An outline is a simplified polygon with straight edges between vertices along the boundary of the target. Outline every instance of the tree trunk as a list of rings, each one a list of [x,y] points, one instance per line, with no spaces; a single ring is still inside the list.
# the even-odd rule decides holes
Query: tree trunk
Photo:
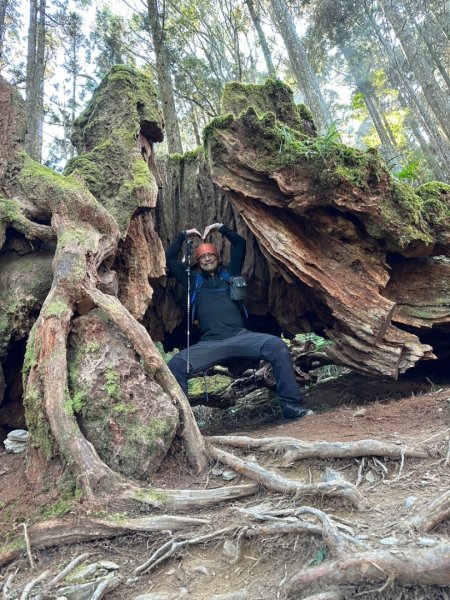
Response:
[[[332,121],[328,108],[321,93],[319,84],[307,57],[303,44],[296,31],[292,17],[284,0],[272,0],[270,2],[273,14],[273,22],[282,37],[288,53],[290,64],[300,90],[304,98],[305,103],[309,108],[319,131],[323,133],[328,129]]]
[[[150,30],[156,58],[156,65],[158,82],[164,117],[167,138],[168,150],[170,154],[175,153],[183,154],[183,150],[176,109],[173,88],[170,71],[170,63],[169,56],[164,39],[164,30],[161,24],[158,9],[157,0],[147,0],[147,8],[150,26]]]
[[[2,68],[3,50],[6,30],[6,13],[9,0],[0,0],[0,72]]]
[[[256,31],[261,48],[263,52],[264,57],[266,64],[268,74],[272,77],[276,77],[276,72],[273,64],[272,59],[271,53],[268,45],[267,40],[261,25],[259,14],[256,9],[253,0],[245,0],[245,4],[247,5],[252,21]]]
[[[30,0],[30,17],[28,33],[28,44],[26,86],[27,125],[26,151],[35,161],[40,162],[42,157],[42,140],[44,85],[45,57],[46,13],[46,0]]]
[[[77,415],[82,401],[80,385],[81,356],[86,361],[103,346],[109,353],[108,365],[120,349],[114,341],[119,332],[135,350],[130,356],[149,392],[144,401],[146,455],[151,454],[153,445],[162,443],[167,431],[178,434],[195,471],[204,471],[207,462],[204,444],[188,403],[147,332],[116,297],[117,286],[111,266],[115,260],[122,261],[118,248],[121,235],[126,244],[129,261],[125,266],[129,279],[123,274],[122,279],[130,290],[141,290],[141,281],[130,265],[139,262],[139,273],[148,285],[149,275],[162,276],[164,261],[163,248],[156,236],[152,239],[153,220],[141,218],[155,207],[158,187],[149,169],[153,142],[162,140],[162,118],[156,106],[156,96],[148,80],[131,69],[118,65],[97,90],[89,106],[77,122],[74,139],[80,154],[70,163],[69,176],[58,175],[38,165],[22,153],[21,103],[6,82],[0,79],[0,97],[4,119],[0,119],[0,134],[9,134],[0,152],[0,165],[6,165],[6,178],[2,170],[0,184],[5,197],[0,196],[0,222],[9,228],[11,240],[23,233],[22,251],[32,256],[37,250],[26,240],[57,241],[52,263],[53,279],[49,293],[42,280],[39,295],[21,306],[22,340],[28,333],[32,313],[40,306],[39,315],[28,337],[23,369],[25,416],[31,439],[29,471],[37,481],[43,478],[50,462],[68,465],[77,484],[91,499],[100,494],[110,495],[132,490],[123,473],[114,471],[103,459],[95,445],[97,441],[81,433]],[[101,412],[105,410],[105,397],[109,398],[110,412],[105,424],[119,440],[128,437],[131,444],[140,435],[142,425],[128,431],[123,428],[127,414],[138,415],[140,408],[135,404],[137,388],[126,396],[127,378],[108,367],[95,387],[100,391]],[[91,340],[71,353],[69,339],[73,332],[75,310],[82,315],[92,315],[94,309],[103,314],[102,345],[98,341],[99,327],[95,332],[95,319],[91,319]],[[6,305],[8,290],[1,285],[2,317],[0,333],[0,358],[3,362],[13,336],[19,337],[11,322],[17,305]],[[172,412],[169,421],[159,412],[164,405]],[[8,263],[7,240],[2,266]],[[94,392],[89,398],[88,409],[96,400]],[[135,226],[136,222],[147,224],[147,231]],[[113,171],[115,180],[104,186]],[[147,412],[154,399],[153,414]],[[140,136],[135,141],[135,132],[141,130]],[[132,305],[137,312],[146,310]],[[134,243],[128,242],[129,231]],[[96,198],[87,189],[89,184]],[[94,374],[91,366],[88,377]]]
[[[386,17],[393,29],[410,64],[416,79],[420,85],[430,107],[437,120],[448,139],[450,142],[450,121],[448,117],[450,113],[450,102],[448,96],[442,89],[433,74],[433,70],[431,66],[424,55],[417,51],[417,45],[413,31],[406,18],[402,16],[398,9],[398,2],[396,6],[389,0],[377,0],[383,10]]]
[[[430,145],[431,151],[436,157],[446,173],[445,180],[450,181],[450,146],[445,137],[441,134],[427,108],[419,97],[411,84],[405,71],[405,64],[399,64],[398,59],[391,47],[390,41],[386,39],[377,22],[373,17],[369,10],[365,11],[372,25],[374,31],[387,57],[392,68],[388,73],[393,86],[403,90],[404,97],[408,99],[407,105],[416,116],[417,121],[424,129],[430,138]]]

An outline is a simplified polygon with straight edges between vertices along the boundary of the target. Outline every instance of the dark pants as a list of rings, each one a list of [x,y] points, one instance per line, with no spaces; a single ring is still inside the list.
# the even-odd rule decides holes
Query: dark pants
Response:
[[[225,340],[201,341],[190,347],[189,358],[190,368],[187,374],[187,353],[186,349],[175,355],[168,364],[170,369],[186,396],[188,395],[188,378],[197,373],[201,372],[230,358],[242,358],[266,360],[271,363],[276,383],[278,396],[281,402],[286,401],[294,403],[300,403],[302,398],[296,380],[291,357],[288,347],[281,339],[273,335],[251,332],[244,329],[236,335]]]

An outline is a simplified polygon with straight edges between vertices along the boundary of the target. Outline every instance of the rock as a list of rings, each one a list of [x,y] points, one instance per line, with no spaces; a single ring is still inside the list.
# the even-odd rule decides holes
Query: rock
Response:
[[[439,541],[439,540],[427,537],[422,537],[417,540],[417,544],[420,546],[427,547],[431,547],[436,545]]]
[[[405,499],[404,504],[405,508],[409,508],[413,506],[417,500],[417,497],[413,496],[409,496]]]
[[[393,537],[387,537],[380,540],[380,544],[391,546],[394,546],[398,544],[399,542],[399,540],[397,538]]]
[[[376,481],[376,475],[372,472],[374,471],[368,471],[365,475],[365,477],[364,477],[367,482],[372,483]]]
[[[21,429],[17,429],[10,432],[7,437],[10,440],[25,443],[27,442],[29,434],[28,431]]]
[[[6,451],[10,453],[20,453],[25,451],[27,447],[26,443],[14,441],[7,438],[3,441]]]
[[[239,560],[240,552],[240,547],[239,543],[231,540],[226,539],[223,545],[223,555],[226,561],[231,564],[235,564]]]
[[[236,472],[235,472],[231,469],[225,469],[222,473],[222,478],[226,481],[230,481],[236,478],[237,476]]]

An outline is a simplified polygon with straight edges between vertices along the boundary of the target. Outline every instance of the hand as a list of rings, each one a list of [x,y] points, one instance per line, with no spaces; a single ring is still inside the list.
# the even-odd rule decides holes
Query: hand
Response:
[[[222,223],[213,223],[215,224],[208,225],[205,229],[203,233],[202,239],[205,240],[206,238],[209,234],[219,230],[222,225]]]
[[[188,239],[196,237],[202,238],[201,234],[200,234],[196,228],[194,228],[186,230],[186,238]]]

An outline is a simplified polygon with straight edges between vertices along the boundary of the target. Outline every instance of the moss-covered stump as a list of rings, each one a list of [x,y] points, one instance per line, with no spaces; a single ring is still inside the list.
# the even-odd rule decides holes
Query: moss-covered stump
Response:
[[[9,397],[13,373],[23,372],[23,404],[26,426],[30,434],[28,468],[34,483],[44,482],[50,464],[67,469],[74,484],[91,499],[100,494],[116,494],[131,485],[122,474],[105,464],[95,447],[96,437],[100,437],[98,413],[87,411],[79,385],[101,403],[106,397],[114,401],[106,412],[112,438],[99,440],[100,451],[117,469],[121,464],[118,454],[123,456],[127,473],[145,477],[157,467],[177,431],[194,468],[201,470],[207,465],[204,444],[186,399],[172,377],[148,333],[117,298],[118,278],[115,269],[125,262],[119,248],[121,238],[127,240],[128,230],[141,237],[140,248],[145,247],[149,258],[142,279],[162,274],[165,255],[154,231],[151,211],[156,201],[156,181],[151,171],[152,137],[161,139],[154,94],[149,81],[133,70],[119,67],[112,70],[87,109],[82,151],[97,153],[96,159],[78,156],[80,167],[63,176],[31,160],[23,151],[23,139],[17,139],[15,107],[24,102],[3,91],[11,87],[0,78],[0,100],[6,98],[7,131],[12,138],[10,154],[3,157],[0,185],[0,240],[4,258],[9,254],[19,255],[5,276],[11,285],[1,299],[4,305],[1,354],[2,377],[1,390]],[[121,338],[113,327],[102,331],[102,374],[89,371],[94,348],[88,342],[75,349],[74,368],[68,373],[68,340],[75,317],[89,313],[98,306],[123,333]],[[110,174],[112,194],[95,187],[83,177],[83,164],[89,164],[95,170],[98,158],[100,183],[106,183]],[[136,312],[145,313],[152,295],[136,285],[133,292],[138,296]],[[108,452],[104,446],[126,426],[129,436],[123,435],[123,445]],[[84,431],[92,431],[93,444],[84,435],[77,420],[76,407],[84,406]],[[132,253],[135,243],[126,247],[128,264],[139,270],[138,257]],[[48,246],[50,253],[45,264],[52,267],[51,275],[40,263],[40,251]],[[24,281],[27,293],[20,288],[21,266],[27,259],[28,274]],[[108,101],[121,107],[115,120],[107,110]],[[128,409],[131,396],[136,397],[136,411]],[[75,373],[79,363],[84,379],[78,381]],[[22,347],[17,347],[17,338],[22,338]],[[154,452],[157,459],[152,463],[150,455]]]
[[[89,315],[75,319],[69,341],[69,386],[71,398],[69,409],[76,413],[82,430],[86,437],[95,447],[100,456],[110,467],[128,477],[145,480],[158,469],[171,444],[179,424],[178,410],[164,390],[147,375],[143,365],[123,334],[105,318],[101,311],[93,311]]]
[[[73,140],[79,154],[68,163],[65,175],[74,174],[83,179],[91,192],[116,220],[124,241],[116,260],[116,269],[119,273],[119,298],[137,319],[141,319],[151,304],[153,292],[148,280],[160,277],[165,273],[164,252],[159,238],[155,232],[152,211],[156,205],[158,189],[155,177],[153,144],[163,140],[163,118],[158,106],[155,90],[149,78],[139,71],[123,65],[117,65],[111,69],[95,92],[87,108],[75,121]]]
[[[447,252],[450,229],[450,207],[447,185],[440,183],[430,183],[417,190],[394,179],[375,152],[363,152],[343,146],[332,131],[328,136],[310,137],[283,116],[295,113],[295,107],[287,108],[288,98],[286,93],[281,112],[275,109],[270,93],[264,94],[264,86],[234,85],[227,86],[222,107],[230,114],[219,117],[208,124],[204,131],[206,152],[213,181],[226,194],[235,210],[244,220],[273,271],[281,273],[288,285],[303,290],[304,302],[292,307],[280,301],[274,314],[277,319],[284,313],[284,328],[293,334],[308,325],[325,333],[333,342],[326,351],[333,360],[360,371],[394,377],[415,365],[417,361],[434,357],[431,346],[421,341],[419,336],[402,330],[392,322],[404,323],[395,307],[397,297],[383,293],[392,276],[389,264],[392,256],[401,256],[403,261]],[[435,323],[450,322],[442,309]],[[441,306],[445,301],[439,293],[434,303]]]

